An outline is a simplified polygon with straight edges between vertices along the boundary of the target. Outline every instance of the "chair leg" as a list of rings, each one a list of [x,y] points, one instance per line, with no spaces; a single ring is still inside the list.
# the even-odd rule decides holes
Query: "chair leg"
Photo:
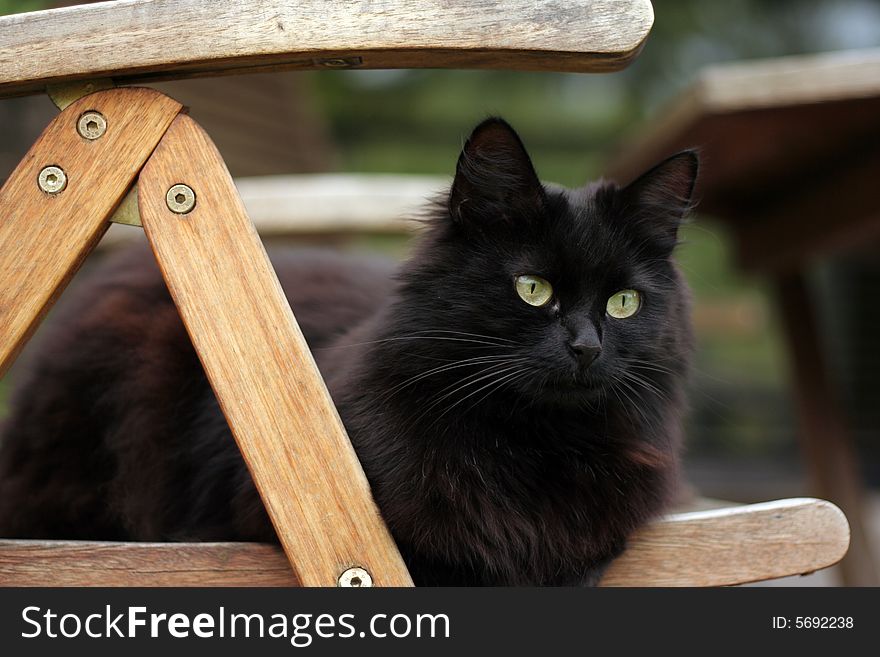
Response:
[[[845,583],[849,585],[878,586],[877,566],[865,525],[864,489],[854,444],[848,432],[823,360],[818,332],[806,282],[802,273],[781,274],[777,281],[777,294],[781,310],[781,318],[789,347],[793,382],[800,421],[801,443],[815,493],[839,505],[849,520],[851,528],[851,544],[848,554],[840,564]]]
[[[152,90],[131,88],[98,92],[75,102],[51,122],[0,190],[0,364],[0,377],[5,372],[60,293],[108,227],[107,220],[181,108],[180,104]],[[96,138],[83,137],[78,130],[79,119],[86,111],[98,111],[106,122],[106,130]],[[83,130],[88,136],[96,136],[100,131],[96,124]]]
[[[142,222],[170,290],[301,586],[333,586],[346,569],[356,566],[366,569],[377,586],[411,586],[410,576],[370,494],[367,481],[258,236],[244,208],[220,154],[204,131],[187,115],[178,116],[143,170],[139,180],[139,203]],[[184,188],[166,198],[171,187],[183,183],[193,194]]]

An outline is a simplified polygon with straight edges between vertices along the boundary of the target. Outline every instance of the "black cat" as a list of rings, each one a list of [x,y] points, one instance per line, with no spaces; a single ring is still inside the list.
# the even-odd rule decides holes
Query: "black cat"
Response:
[[[698,165],[693,151],[673,156],[624,188],[604,181],[571,191],[540,183],[518,135],[499,118],[478,125],[463,149],[449,196],[434,208],[416,254],[395,274],[389,263],[312,251],[275,253],[272,260],[372,485],[373,493],[418,585],[593,585],[632,531],[661,510],[675,484],[685,380],[692,348],[687,287],[671,259],[679,226],[689,207]],[[150,253],[144,248],[115,257],[66,296],[14,397],[0,452],[0,532],[1,536],[145,540],[275,540],[274,532]]]

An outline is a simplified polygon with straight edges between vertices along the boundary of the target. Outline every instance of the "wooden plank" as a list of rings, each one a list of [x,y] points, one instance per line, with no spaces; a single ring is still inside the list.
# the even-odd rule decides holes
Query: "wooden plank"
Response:
[[[251,543],[126,543],[70,541],[0,540],[0,586],[141,586],[160,587],[191,586],[195,587],[230,586],[236,587],[297,586],[297,581],[283,552],[277,546]]]
[[[0,372],[1,376],[107,227],[107,219],[182,106],[153,90],[130,88],[102,92],[80,99],[52,121],[0,190]],[[77,132],[77,120],[86,110],[98,110],[106,119],[108,127],[104,136],[94,140],[83,139]],[[37,182],[40,171],[49,164],[60,167],[67,176],[67,187],[52,196],[40,190]]]
[[[739,250],[739,264],[748,269],[764,271],[798,268],[814,258],[841,252],[880,234],[880,215],[874,209],[873,181],[877,179],[880,131],[880,49],[784,58],[708,67],[701,72],[697,81],[620,150],[607,169],[610,177],[626,182],[670,153],[688,147],[700,147],[702,166],[696,192],[700,213],[722,219],[733,227]]]
[[[844,580],[848,585],[877,586],[880,582],[880,575],[864,523],[866,517],[865,494],[855,445],[836,397],[833,385],[822,355],[822,344],[808,287],[802,273],[792,273],[776,277],[776,297],[789,354],[789,364],[800,428],[798,435],[810,477],[812,489],[840,506],[852,522],[852,544],[848,556],[841,564]]]
[[[413,232],[423,225],[421,219],[428,201],[447,188],[452,180],[442,176],[414,175],[333,173],[329,174],[300,174],[235,178],[235,184],[248,214],[262,237],[289,236],[332,238],[355,235],[402,235]],[[143,233],[126,227],[112,226],[99,244],[99,248],[113,248],[141,237]]]
[[[849,530],[846,518],[833,504],[820,500],[802,498],[674,515],[639,532],[631,540],[628,550],[612,564],[601,582],[601,586],[723,586],[809,573],[834,564],[846,554],[849,541]]]
[[[846,519],[836,507],[822,500],[794,499],[754,505],[672,515],[647,528],[631,540],[628,550],[612,565],[601,585],[606,586],[722,586],[806,573],[835,564],[847,550],[848,532]],[[273,546],[243,543],[210,543],[154,544],[0,540],[0,584],[9,586],[291,586],[296,584],[282,551]]]
[[[57,80],[113,76],[116,80],[139,81],[236,72],[347,67],[368,68],[491,68],[562,71],[609,71],[623,68],[638,54],[654,22],[650,0],[569,0],[548,5],[530,0],[349,0],[337,3],[319,0],[207,3],[196,0],[123,0],[0,17],[0,96],[34,93]]]
[[[216,148],[191,117],[179,115],[139,176],[140,216],[166,281],[300,583],[307,586],[333,586],[344,569],[357,564],[367,569],[377,586],[410,586],[410,577],[371,496],[368,482],[258,237]],[[196,193],[196,206],[189,214],[173,214],[166,205],[166,190],[178,183],[187,183]]]
[[[261,235],[352,233],[406,233],[420,225],[418,220],[428,202],[449,187],[451,180],[440,176],[369,174],[319,174],[238,178],[235,182],[247,210]]]
[[[822,106],[845,104],[856,111],[865,102],[880,98],[880,49],[861,49],[847,52],[789,57],[716,65],[703,68],[694,82],[627,142],[612,159],[607,168],[610,177],[624,181],[630,180],[670,153],[688,146],[705,146],[710,159],[701,175],[724,178],[716,169],[725,170],[731,166],[726,160],[733,155],[737,165],[747,167],[755,183],[754,158],[743,163],[734,151],[748,151],[747,146],[764,144],[768,138],[763,133],[744,143],[742,138],[769,118],[775,127],[784,130],[792,123],[793,113],[774,111],[789,108],[798,113],[821,117],[825,111]],[[773,152],[782,155],[789,153],[793,162],[802,155],[797,151],[797,141],[821,139],[841,130],[845,135],[850,128],[845,121],[820,120],[823,131],[816,131],[816,122],[795,126],[801,134],[777,146]],[[737,116],[735,123],[747,124],[746,128],[730,135],[731,122],[716,122],[716,117]],[[872,101],[864,111],[866,124],[877,115]],[[721,143],[739,147],[721,150]]]

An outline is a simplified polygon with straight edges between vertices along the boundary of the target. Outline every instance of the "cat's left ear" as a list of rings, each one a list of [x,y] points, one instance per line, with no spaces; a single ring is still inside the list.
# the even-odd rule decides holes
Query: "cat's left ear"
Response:
[[[466,225],[482,226],[500,221],[509,224],[540,211],[543,206],[545,193],[522,142],[511,126],[500,118],[490,118],[478,125],[467,140],[458,160],[455,177],[449,197],[449,212],[454,222]]]
[[[677,243],[677,232],[682,221],[693,206],[693,194],[699,167],[699,158],[697,150],[686,150],[671,156],[644,174],[621,190],[628,221],[634,222],[639,231],[654,241],[660,247],[671,251]]]

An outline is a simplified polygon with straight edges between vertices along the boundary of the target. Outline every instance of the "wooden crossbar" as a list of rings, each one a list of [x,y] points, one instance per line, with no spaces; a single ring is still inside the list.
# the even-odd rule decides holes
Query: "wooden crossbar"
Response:
[[[181,107],[179,103],[151,89],[121,89],[93,95],[76,103],[51,122],[0,190],[0,362],[1,376],[108,226],[107,219],[124,195]],[[88,110],[100,112],[109,126],[105,136],[92,140],[84,138],[77,131],[77,119]],[[51,166],[58,170],[53,175],[64,182],[58,191],[44,191],[38,183],[41,172]]]
[[[827,502],[811,499],[792,499],[759,504],[672,515],[639,532],[631,541],[629,549],[612,565],[602,582],[602,586],[722,586],[813,572],[836,563],[846,552],[849,536],[848,523],[838,508]],[[0,540],[0,584],[11,586],[296,586],[296,580],[283,553],[276,546],[246,543],[120,543]]]
[[[228,422],[299,581],[306,586],[331,586],[345,569],[354,566],[366,568],[377,586],[411,586],[411,578],[373,501],[366,478],[258,236],[244,208],[221,157],[208,136],[189,116],[179,115],[140,174],[138,199],[142,221],[163,275]],[[183,214],[174,213],[168,205],[165,192],[181,182],[194,192],[194,208]]]
[[[122,0],[0,17],[0,97],[36,93],[54,82],[103,77],[129,82],[280,69],[387,68],[490,68],[557,71],[608,71],[623,68],[639,53],[654,21],[650,0],[568,0],[549,4],[527,0],[298,0],[265,0],[245,2],[204,2],[197,0]]]

